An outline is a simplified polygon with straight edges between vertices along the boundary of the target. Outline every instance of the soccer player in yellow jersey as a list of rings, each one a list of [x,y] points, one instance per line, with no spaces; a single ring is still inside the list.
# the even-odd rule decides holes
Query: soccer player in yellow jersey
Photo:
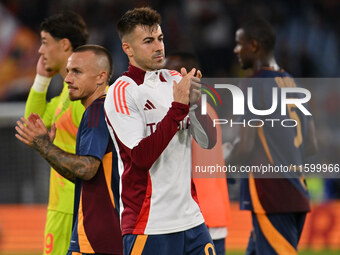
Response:
[[[57,129],[54,144],[63,150],[70,153],[75,153],[77,131],[84,111],[84,108],[80,101],[70,101],[67,84],[64,82],[63,88],[61,93],[49,102],[46,101],[46,94],[51,79],[55,74],[60,73],[64,80],[66,73],[67,60],[75,48],[87,43],[88,34],[85,22],[80,16],[72,12],[63,12],[45,19],[41,24],[41,46],[39,49],[40,58],[37,64],[37,73],[26,103],[25,115],[26,119],[31,113],[36,113],[40,115],[45,125],[49,128],[54,122]],[[74,184],[61,176],[51,167],[50,180],[49,200],[45,230],[44,245],[44,254],[55,255],[66,254],[69,246],[71,237],[74,197]]]

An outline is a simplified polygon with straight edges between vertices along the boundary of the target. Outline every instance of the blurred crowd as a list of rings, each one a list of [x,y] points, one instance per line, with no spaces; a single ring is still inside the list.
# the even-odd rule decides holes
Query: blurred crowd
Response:
[[[11,82],[21,76],[28,77],[21,72],[33,67],[38,56],[37,51],[39,44],[39,23],[48,16],[64,9],[73,10],[83,16],[89,28],[91,42],[101,44],[110,49],[114,57],[116,75],[120,73],[126,69],[127,61],[120,48],[120,43],[115,29],[115,25],[118,19],[127,9],[139,6],[149,5],[158,10],[163,18],[163,28],[166,46],[169,52],[176,50],[189,51],[197,54],[201,63],[205,77],[238,77],[244,75],[240,70],[233,53],[234,44],[234,33],[239,24],[253,16],[260,16],[266,18],[275,26],[277,33],[277,46],[276,53],[278,61],[286,70],[296,77],[335,77],[339,74],[340,19],[338,19],[338,11],[340,7],[340,2],[335,0],[278,0],[274,1],[266,0],[256,0],[252,1],[240,0],[170,0],[158,1],[154,0],[146,1],[118,0],[84,0],[80,2],[72,0],[46,0],[3,0],[0,6],[0,61],[3,62],[6,57],[20,62],[13,71],[14,76],[7,73],[8,79],[4,79],[5,66],[0,66],[0,87],[15,87],[15,92],[0,90],[1,100],[24,99],[20,95],[26,89],[20,89]],[[21,79],[20,84],[29,82]],[[22,40],[17,38],[20,33]]]
[[[0,101],[25,101],[34,77],[40,42],[39,35],[39,24],[45,18],[62,10],[72,10],[80,14],[87,23],[90,34],[90,42],[102,45],[109,49],[113,56],[114,62],[114,80],[120,74],[127,69],[128,60],[121,50],[121,45],[115,28],[117,20],[127,9],[148,5],[158,10],[163,17],[162,26],[167,51],[188,51],[196,54],[202,66],[202,72],[205,77],[244,77],[248,74],[240,69],[233,51],[235,45],[234,34],[236,29],[241,23],[254,16],[264,17],[273,24],[277,32],[277,42],[276,55],[279,65],[295,77],[338,77],[340,73],[340,20],[337,15],[340,8],[340,1],[334,0],[256,0],[252,1],[240,0],[170,0],[158,1],[154,0],[144,1],[120,0],[84,0],[80,1],[70,0],[2,0],[0,4]],[[338,161],[340,157],[340,137],[336,135],[340,128],[340,86],[336,86],[331,90],[323,90],[314,86],[309,88],[312,92],[313,107],[320,141],[324,156],[319,156],[330,162]],[[331,197],[335,194],[340,197],[339,182],[335,187],[335,191],[326,192],[326,196]]]

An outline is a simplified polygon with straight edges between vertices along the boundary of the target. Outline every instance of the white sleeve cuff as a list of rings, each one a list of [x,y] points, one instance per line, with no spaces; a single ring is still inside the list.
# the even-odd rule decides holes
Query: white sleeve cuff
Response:
[[[205,149],[208,148],[209,144],[209,140],[208,137],[200,123],[197,119],[194,111],[189,111],[190,125],[191,134],[193,135],[196,141],[201,147]]]
[[[45,93],[47,90],[49,85],[52,78],[51,77],[47,77],[36,74],[36,75],[32,88],[36,91],[41,93]]]
[[[194,105],[190,105],[189,111],[191,112],[195,111],[198,106],[197,104],[192,104]]]

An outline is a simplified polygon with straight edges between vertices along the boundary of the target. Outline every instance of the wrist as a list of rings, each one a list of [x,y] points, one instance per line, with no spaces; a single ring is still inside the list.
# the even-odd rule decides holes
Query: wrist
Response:
[[[36,75],[32,88],[36,91],[42,93],[48,92],[47,91],[48,87],[52,78],[51,77],[47,77],[37,74]]]
[[[53,145],[53,143],[51,142],[48,134],[43,134],[36,136],[33,140],[33,145],[32,147],[40,153],[43,157],[47,157],[51,148]]]
[[[189,105],[177,102],[172,102],[172,105],[170,109],[170,114],[174,120],[178,123],[181,121],[188,115],[189,111]]]

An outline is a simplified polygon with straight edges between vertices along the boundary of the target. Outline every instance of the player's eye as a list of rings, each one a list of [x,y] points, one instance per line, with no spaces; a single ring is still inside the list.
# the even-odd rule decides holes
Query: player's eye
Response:
[[[72,72],[75,74],[80,74],[82,72],[80,70],[76,69],[72,69]]]

